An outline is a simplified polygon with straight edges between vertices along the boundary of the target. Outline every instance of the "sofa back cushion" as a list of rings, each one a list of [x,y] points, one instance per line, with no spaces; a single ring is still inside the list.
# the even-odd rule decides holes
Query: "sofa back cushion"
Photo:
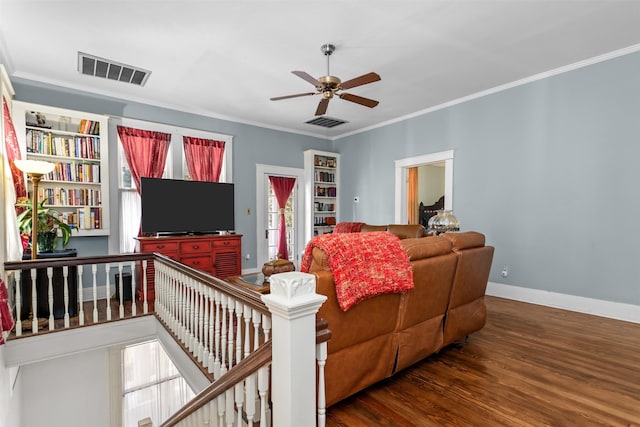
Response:
[[[433,236],[417,239],[405,239],[402,243],[410,258],[414,280],[414,289],[403,296],[403,302],[401,308],[401,317],[398,324],[398,331],[407,328],[431,318],[445,315],[448,304],[458,258],[455,253],[451,251],[451,242],[439,236]]]
[[[425,227],[420,224],[389,224],[387,227],[387,231],[395,235],[401,239],[416,238],[425,237]]]
[[[363,224],[360,231],[363,232],[386,231],[388,226],[384,225],[375,225]]]
[[[460,250],[477,247],[481,247],[485,246],[485,238],[484,234],[478,232],[472,231],[467,231],[469,232],[453,233],[452,232],[444,233],[442,236],[450,241],[454,250]]]

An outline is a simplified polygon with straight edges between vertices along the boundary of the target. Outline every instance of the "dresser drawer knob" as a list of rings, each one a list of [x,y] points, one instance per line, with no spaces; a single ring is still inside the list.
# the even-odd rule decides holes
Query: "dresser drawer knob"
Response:
[[[199,249],[199,245],[193,245],[192,248],[195,249]]]

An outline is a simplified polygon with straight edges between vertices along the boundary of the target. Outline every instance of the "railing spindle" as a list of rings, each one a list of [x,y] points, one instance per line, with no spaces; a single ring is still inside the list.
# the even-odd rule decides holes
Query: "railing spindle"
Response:
[[[325,382],[325,368],[327,357],[327,342],[323,342],[316,345],[316,356],[318,368],[317,401],[317,423],[318,427],[324,427],[326,423],[326,405]]]
[[[228,297],[225,293],[221,293],[221,304],[222,310],[221,317],[222,321],[221,330],[220,361],[221,365],[221,369],[220,373],[223,374],[227,372],[226,362],[226,358],[227,332],[226,326],[227,312],[227,301]]]
[[[119,275],[118,279],[119,301],[119,317],[120,319],[124,318],[124,306],[123,302],[124,298],[123,271],[123,267],[122,262],[118,263],[118,271]]]
[[[53,283],[53,268],[48,266],[46,270],[48,281],[48,294],[49,318],[48,322],[49,326],[49,330],[54,330],[55,325],[54,324],[54,306]]]
[[[146,314],[148,313],[147,291],[147,260],[143,260],[142,263],[142,267],[143,281],[142,285],[143,289],[143,313]]]
[[[131,286],[131,306],[132,314],[131,312],[132,317],[136,317],[137,313],[137,308],[135,302],[135,298],[136,280],[134,272],[135,272],[135,263],[132,261],[130,261],[131,281],[130,288]]]
[[[37,269],[32,267],[31,271],[32,297],[32,332],[37,334],[38,330],[38,324],[37,301]]]
[[[111,270],[111,266],[108,262],[104,266],[104,271],[106,279],[106,285],[105,283],[106,288],[105,292],[107,293],[106,297],[107,303],[107,320],[111,320],[111,281],[109,278],[109,273]]]
[[[78,277],[77,280],[77,294],[79,305],[79,325],[81,326],[85,324],[85,320],[83,298],[83,280],[82,282],[83,274],[83,265],[78,265],[77,269],[77,273]]]
[[[69,305],[69,292],[68,275],[69,267],[65,265],[62,270],[63,272],[63,288],[64,296],[63,294],[64,300],[64,328],[70,328]]]
[[[263,367],[258,370],[258,390],[260,398],[260,427],[267,427],[266,408],[267,410],[267,395],[269,379],[269,371],[268,367]]]
[[[15,289],[15,297],[17,318],[16,323],[16,336],[22,336],[22,322],[21,318],[22,316],[22,305],[21,282],[21,273],[17,271],[17,274],[14,274],[16,286]]]
[[[95,264],[91,264],[92,278],[93,301],[93,323],[97,323],[99,319],[98,319],[97,296],[97,265]]]

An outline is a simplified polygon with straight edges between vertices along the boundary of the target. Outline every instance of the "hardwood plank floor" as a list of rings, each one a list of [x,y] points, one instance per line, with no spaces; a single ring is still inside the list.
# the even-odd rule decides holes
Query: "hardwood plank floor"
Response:
[[[326,426],[633,426],[640,427],[640,325],[487,296],[488,324],[480,331],[470,336],[467,343],[448,347],[437,354],[329,408]]]

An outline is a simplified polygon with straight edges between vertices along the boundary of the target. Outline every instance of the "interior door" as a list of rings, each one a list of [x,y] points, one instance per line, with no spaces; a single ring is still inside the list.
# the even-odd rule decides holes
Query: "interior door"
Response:
[[[279,222],[279,208],[269,179],[270,175],[291,177],[296,179],[296,183],[291,193],[285,209],[285,216],[287,232],[287,241],[289,253],[289,258],[298,268],[304,246],[303,240],[304,232],[304,219],[303,169],[287,168],[265,165],[257,165],[256,200],[257,233],[257,256],[256,265],[258,269],[266,262],[276,259],[277,255],[278,228]]]

